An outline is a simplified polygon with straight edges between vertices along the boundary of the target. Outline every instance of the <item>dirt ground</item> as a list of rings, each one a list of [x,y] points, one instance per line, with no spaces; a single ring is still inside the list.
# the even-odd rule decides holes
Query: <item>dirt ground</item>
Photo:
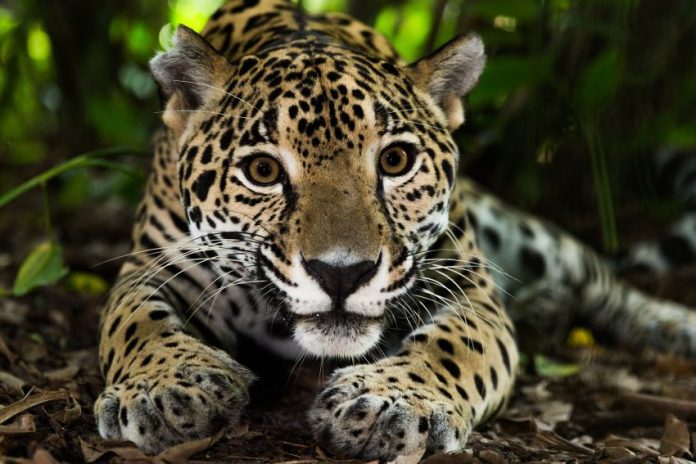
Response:
[[[256,391],[254,403],[245,416],[242,427],[221,436],[172,448],[155,457],[147,457],[128,444],[104,442],[96,433],[92,405],[103,385],[96,363],[96,327],[103,294],[94,294],[63,284],[38,290],[23,298],[0,297],[0,462],[162,462],[304,463],[325,462],[347,463],[356,462],[329,457],[315,444],[304,422],[304,412],[321,382],[306,369],[295,371],[290,381],[274,379],[265,381],[273,389]],[[582,330],[571,341],[540,356],[529,356],[508,411],[498,421],[475,432],[463,454],[429,457],[427,463],[583,462],[592,463],[685,462],[696,456],[696,362],[655,353],[627,351],[592,342]],[[62,217],[57,228],[71,269],[96,273],[107,281],[115,275],[118,263],[95,264],[126,252],[130,210],[108,203],[100,206],[100,214]],[[11,288],[17,264],[40,236],[41,228],[31,221],[32,203],[19,203],[12,207],[12,222],[0,223],[0,288]],[[651,291],[696,306],[695,270],[682,270],[656,280],[637,275],[636,282]],[[279,371],[290,371],[293,365],[281,365]]]

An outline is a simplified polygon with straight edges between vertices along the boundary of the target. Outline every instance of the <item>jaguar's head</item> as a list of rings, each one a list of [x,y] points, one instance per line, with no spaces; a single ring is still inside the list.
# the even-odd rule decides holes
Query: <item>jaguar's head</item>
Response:
[[[335,45],[315,41],[298,43],[247,56],[231,64],[194,31],[180,26],[175,48],[154,58],[151,65],[166,102],[164,121],[179,140],[179,177],[181,196],[192,236],[213,256],[218,271],[233,280],[254,281],[257,297],[262,296],[272,318],[278,311],[291,322],[294,339],[307,351],[318,356],[354,357],[364,354],[379,342],[390,311],[401,311],[390,304],[413,289],[419,257],[447,228],[449,199],[457,167],[458,151],[449,133],[465,120],[461,98],[473,87],[483,69],[485,58],[481,40],[473,35],[459,37],[427,57],[409,66],[402,66]]]

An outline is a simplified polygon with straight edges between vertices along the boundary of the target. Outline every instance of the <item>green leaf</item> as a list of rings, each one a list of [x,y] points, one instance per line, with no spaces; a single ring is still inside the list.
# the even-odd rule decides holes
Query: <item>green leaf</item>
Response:
[[[66,280],[65,285],[68,289],[84,294],[93,295],[100,295],[105,293],[108,289],[108,285],[106,281],[98,275],[92,273],[76,271],[71,273]]]
[[[568,377],[577,374],[582,369],[582,365],[576,364],[562,363],[551,359],[542,355],[534,355],[534,362],[537,373],[543,377]]]
[[[578,109],[581,114],[593,114],[607,105],[614,96],[623,77],[623,71],[620,53],[614,49],[607,49],[596,57],[583,72],[580,77],[575,97],[575,102]]]
[[[529,59],[511,56],[498,56],[489,60],[479,82],[470,95],[468,102],[471,109],[481,108],[490,105],[499,106],[504,104],[506,100],[513,92],[526,87],[533,87],[546,78],[548,71],[548,62],[543,59]]]
[[[34,249],[22,264],[17,274],[13,289],[13,294],[17,296],[21,296],[26,294],[33,289],[37,287],[54,283],[61,279],[68,271],[63,265],[62,256],[62,249],[58,244],[48,241],[40,244]]]

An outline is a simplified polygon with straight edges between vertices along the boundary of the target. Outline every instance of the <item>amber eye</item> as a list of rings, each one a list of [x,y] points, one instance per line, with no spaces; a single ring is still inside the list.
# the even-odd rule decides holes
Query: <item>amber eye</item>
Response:
[[[246,174],[249,180],[261,186],[267,186],[276,183],[281,180],[283,172],[281,167],[277,160],[265,155],[258,155],[249,161],[246,166]]]
[[[405,174],[411,167],[412,163],[412,157],[404,147],[398,146],[393,146],[385,149],[380,156],[380,167],[383,174],[389,176],[397,176]]]

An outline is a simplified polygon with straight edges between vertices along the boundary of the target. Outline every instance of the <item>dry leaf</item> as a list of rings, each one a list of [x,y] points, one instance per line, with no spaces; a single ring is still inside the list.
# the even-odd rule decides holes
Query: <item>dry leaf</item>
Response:
[[[473,452],[468,450],[454,454],[437,454],[430,457],[424,460],[421,464],[469,464],[474,462]]]
[[[8,435],[21,434],[32,433],[36,431],[36,425],[34,420],[34,416],[30,414],[25,414],[20,416],[16,422],[8,425],[0,425],[0,435]]]
[[[577,453],[592,454],[593,450],[585,446],[574,443],[562,437],[551,431],[541,431],[537,433],[532,441],[532,444],[540,447],[572,452]]]
[[[80,368],[77,364],[70,364],[62,368],[46,372],[42,375],[47,379],[57,381],[62,381],[73,380],[78,372],[79,372]]]
[[[243,437],[249,433],[249,423],[244,423],[238,425],[231,430],[226,433],[226,438],[230,439]]]
[[[114,454],[131,463],[152,463],[152,458],[144,453],[133,445],[129,446],[128,442],[110,442],[104,441],[99,446],[93,445],[81,439],[80,440],[81,450],[86,463],[93,463],[109,453]]]
[[[665,430],[660,442],[660,452],[666,456],[675,456],[688,455],[690,446],[690,436],[687,424],[671,414],[667,416],[665,423]]]
[[[72,406],[69,406],[50,415],[51,417],[64,424],[71,424],[82,416],[82,412],[81,407],[78,402],[72,398],[68,401],[72,403]]]
[[[10,350],[3,337],[0,334],[0,354],[1,354],[10,362],[13,366],[17,358],[17,356]]]
[[[2,424],[18,414],[19,414],[35,406],[54,401],[67,400],[71,399],[76,400],[77,395],[73,392],[65,390],[60,390],[56,391],[49,391],[32,394],[24,398],[1,409],[0,410],[0,424]]]
[[[19,392],[23,392],[23,388],[28,385],[23,379],[19,378],[8,372],[0,371],[0,385],[4,385]]]
[[[627,438],[610,435],[606,439],[604,444],[606,448],[623,448],[642,454],[653,456],[658,456],[659,441],[647,438]]]
[[[553,428],[559,423],[568,421],[573,410],[573,406],[569,403],[561,401],[548,401],[544,403],[540,419]]]
[[[325,452],[318,446],[315,448],[315,452],[320,459],[325,460],[329,460],[329,458]]]
[[[487,449],[479,452],[478,456],[481,460],[490,464],[506,464],[507,460],[499,453],[493,450]]]
[[[190,457],[208,448],[218,441],[225,431],[221,430],[213,436],[197,440],[186,442],[166,449],[156,456],[152,462],[160,464],[179,463],[187,463]]]
[[[693,464],[693,461],[682,458],[674,457],[675,456],[666,457],[660,456],[657,461],[661,464]]]
[[[43,449],[37,449],[32,457],[32,464],[59,464],[59,462],[47,451]]]
[[[636,454],[626,448],[615,446],[617,447],[606,447],[603,451],[603,457],[607,457],[613,459],[621,459],[633,456]]]
[[[523,386],[521,390],[524,396],[531,401],[536,402],[544,401],[551,397],[551,393],[547,389],[548,385],[548,381],[544,380],[531,386]]]

